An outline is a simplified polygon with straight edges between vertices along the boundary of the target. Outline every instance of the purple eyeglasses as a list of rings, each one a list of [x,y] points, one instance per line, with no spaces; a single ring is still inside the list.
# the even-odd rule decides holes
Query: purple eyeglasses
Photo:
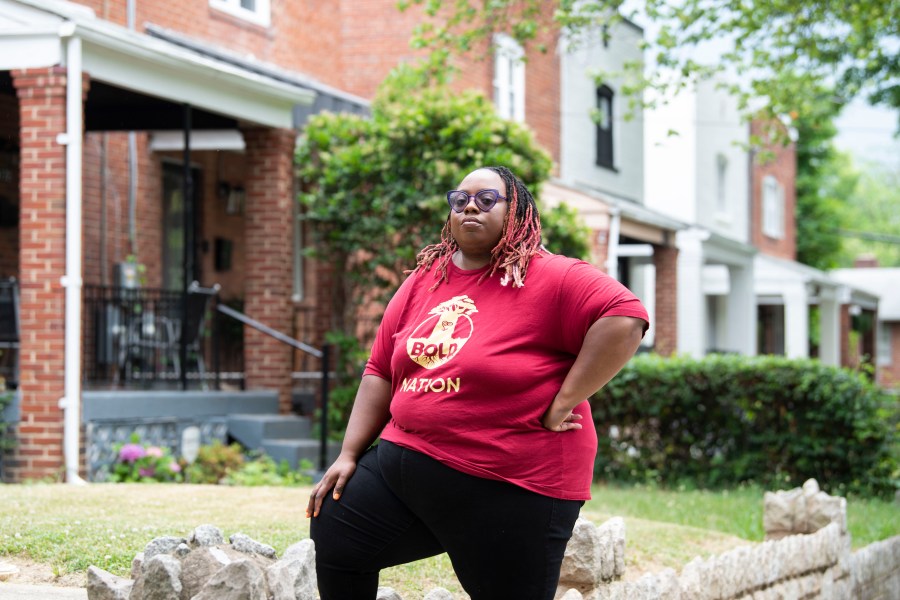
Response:
[[[483,189],[472,195],[460,190],[454,190],[447,192],[447,200],[450,207],[454,212],[459,213],[463,212],[468,205],[470,199],[474,199],[476,206],[483,212],[488,212],[494,207],[499,199],[507,200],[507,198],[499,194],[499,191],[495,189]]]

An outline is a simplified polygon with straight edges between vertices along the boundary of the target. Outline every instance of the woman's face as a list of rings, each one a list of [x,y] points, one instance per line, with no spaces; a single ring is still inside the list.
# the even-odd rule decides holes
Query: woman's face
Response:
[[[467,207],[461,212],[450,211],[450,225],[451,233],[463,254],[469,259],[484,258],[490,259],[490,253],[500,240],[509,204],[507,200],[499,199],[496,204],[490,211],[484,212],[479,209],[474,200],[470,198]],[[473,196],[478,192],[485,189],[496,189],[502,197],[508,197],[505,184],[500,175],[488,169],[479,169],[471,173],[464,178],[457,189]]]

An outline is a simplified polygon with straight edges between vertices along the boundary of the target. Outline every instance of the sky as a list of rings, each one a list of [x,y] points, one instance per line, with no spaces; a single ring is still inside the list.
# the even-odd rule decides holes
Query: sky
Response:
[[[871,107],[864,100],[857,100],[848,105],[835,122],[838,129],[838,134],[834,141],[836,147],[840,150],[852,154],[855,162],[879,162],[900,172],[900,137],[894,137],[898,127],[897,110]]]

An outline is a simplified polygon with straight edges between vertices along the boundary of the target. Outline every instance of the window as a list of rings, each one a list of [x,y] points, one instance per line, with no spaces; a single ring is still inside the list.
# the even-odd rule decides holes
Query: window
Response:
[[[728,159],[722,154],[718,154],[716,160],[716,205],[717,211],[721,214],[726,214],[728,211],[727,191],[728,171]]]
[[[298,201],[292,202],[293,208],[293,237],[292,294],[293,301],[297,302],[304,299],[304,256],[303,215]]]
[[[614,92],[608,86],[602,85],[596,91],[596,164],[610,169],[614,168],[613,123],[613,106]]]
[[[781,240],[784,236],[784,189],[778,181],[771,175],[766,175],[763,180],[762,189],[763,201],[762,230],[765,236]]]
[[[214,8],[238,17],[258,25],[268,27],[271,21],[270,4],[270,0],[209,0],[210,6]]]
[[[495,102],[499,115],[503,118],[523,123],[525,119],[525,74],[524,53],[520,44],[509,36],[498,34],[495,38],[494,71],[493,89]]]
[[[876,360],[878,365],[883,366],[892,364],[891,329],[892,325],[883,321],[879,321],[877,325],[876,352]]]

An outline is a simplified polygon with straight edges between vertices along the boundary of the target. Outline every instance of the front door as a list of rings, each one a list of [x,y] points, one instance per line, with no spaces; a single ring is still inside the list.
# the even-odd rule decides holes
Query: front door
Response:
[[[200,216],[202,181],[200,169],[192,168],[193,192],[189,202],[184,202],[184,169],[181,164],[163,163],[163,229],[162,262],[163,288],[169,290],[184,290],[184,274],[186,268],[188,275],[187,281],[200,280],[197,243]],[[185,255],[185,247],[191,250]]]

